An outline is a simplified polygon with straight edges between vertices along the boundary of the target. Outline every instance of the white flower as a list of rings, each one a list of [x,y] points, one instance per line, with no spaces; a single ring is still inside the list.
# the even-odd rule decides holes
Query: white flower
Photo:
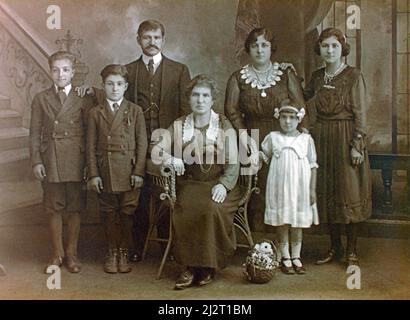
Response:
[[[273,254],[273,250],[271,244],[267,242],[262,242],[260,245],[260,250],[262,253],[269,254]]]
[[[306,113],[304,108],[301,108],[297,114],[298,119],[301,121],[304,117]]]
[[[274,117],[277,119],[279,119],[280,115],[279,110],[279,108],[275,108],[274,111]]]

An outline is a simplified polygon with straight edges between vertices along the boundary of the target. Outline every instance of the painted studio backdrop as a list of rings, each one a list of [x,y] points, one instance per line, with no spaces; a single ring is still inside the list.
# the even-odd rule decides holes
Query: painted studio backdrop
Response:
[[[117,0],[56,0],[51,3],[60,9],[61,23],[52,22],[58,29],[50,29],[50,17],[55,11],[49,9],[51,2],[46,0],[0,0],[0,92],[3,103],[16,114],[6,125],[17,134],[27,135],[30,113],[30,105],[34,94],[48,87],[52,83],[48,74],[47,56],[58,49],[70,47],[78,56],[76,83],[100,86],[99,71],[109,63],[128,63],[140,56],[141,52],[136,40],[136,30],[141,21],[151,18],[162,21],[166,29],[164,54],[187,65],[192,77],[203,72],[216,78],[220,90],[215,109],[222,112],[226,83],[231,73],[244,63],[243,43],[246,34],[255,26],[263,25],[271,28],[276,36],[278,49],[274,57],[275,61],[292,63],[306,84],[312,71],[321,66],[313,51],[312,44],[324,27],[335,26],[345,33],[352,49],[346,63],[360,68],[366,80],[369,107],[366,115],[368,128],[370,153],[405,154],[410,150],[409,114],[410,102],[408,19],[410,4],[403,0],[363,0],[359,1],[305,0],[294,1],[272,0],[196,0]],[[25,179],[30,176],[27,146],[11,142],[7,149],[18,149],[13,155],[1,162],[0,179],[7,181],[10,176]],[[382,180],[379,172],[373,171],[374,192],[380,192],[375,198],[389,197],[391,178]],[[11,201],[29,203],[39,201],[41,196],[35,187]],[[405,171],[394,173],[398,181],[392,186],[401,189],[407,184]],[[399,191],[395,198],[405,204],[408,195],[403,191]]]

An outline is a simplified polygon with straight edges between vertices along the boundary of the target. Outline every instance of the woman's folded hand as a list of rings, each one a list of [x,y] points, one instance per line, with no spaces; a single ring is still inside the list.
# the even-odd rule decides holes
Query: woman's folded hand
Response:
[[[227,195],[227,190],[223,184],[216,184],[212,189],[212,200],[218,203],[223,203]]]
[[[171,157],[163,162],[166,165],[172,165],[175,171],[178,176],[183,175],[185,171],[185,166],[183,160],[179,158]]]
[[[364,160],[364,158],[362,154],[354,148],[352,148],[351,151],[351,161],[353,166],[357,166],[361,164]]]

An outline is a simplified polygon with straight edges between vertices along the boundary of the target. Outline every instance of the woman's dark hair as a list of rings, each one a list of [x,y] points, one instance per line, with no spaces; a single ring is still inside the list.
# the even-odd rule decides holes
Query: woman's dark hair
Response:
[[[271,54],[275,53],[277,49],[277,46],[275,41],[275,37],[273,33],[270,29],[263,27],[259,27],[254,29],[248,34],[248,35],[245,41],[245,50],[249,55],[251,45],[255,42],[256,42],[258,37],[262,35],[263,35],[265,39],[271,43]]]
[[[314,49],[315,53],[320,56],[320,50],[321,42],[328,38],[332,37],[333,36],[341,43],[342,47],[342,55],[343,57],[347,56],[350,52],[350,46],[347,42],[345,36],[341,30],[336,28],[327,28],[322,31],[318,39],[315,44]]]
[[[198,86],[202,86],[210,88],[213,100],[215,100],[218,93],[217,84],[216,86],[216,81],[210,77],[204,74],[199,74],[190,81],[186,88],[186,96],[189,98],[191,94],[194,87]]]

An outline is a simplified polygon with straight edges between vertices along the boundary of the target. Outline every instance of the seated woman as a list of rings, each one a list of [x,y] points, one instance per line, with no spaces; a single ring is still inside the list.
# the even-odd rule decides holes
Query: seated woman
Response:
[[[216,269],[225,267],[229,258],[233,255],[236,248],[236,240],[233,220],[240,198],[239,189],[235,187],[238,179],[239,171],[237,140],[236,133],[230,122],[224,115],[216,113],[211,109],[215,101],[216,89],[215,81],[204,75],[198,75],[189,84],[187,90],[192,113],[176,120],[169,128],[167,132],[162,134],[163,140],[156,146],[160,149],[154,149],[152,156],[155,160],[155,150],[162,151],[157,153],[162,155],[161,162],[173,165],[177,174],[176,188],[177,192],[177,198],[173,218],[174,233],[173,252],[177,262],[187,267],[177,280],[174,289],[184,289],[194,284],[203,285],[211,283]]]

